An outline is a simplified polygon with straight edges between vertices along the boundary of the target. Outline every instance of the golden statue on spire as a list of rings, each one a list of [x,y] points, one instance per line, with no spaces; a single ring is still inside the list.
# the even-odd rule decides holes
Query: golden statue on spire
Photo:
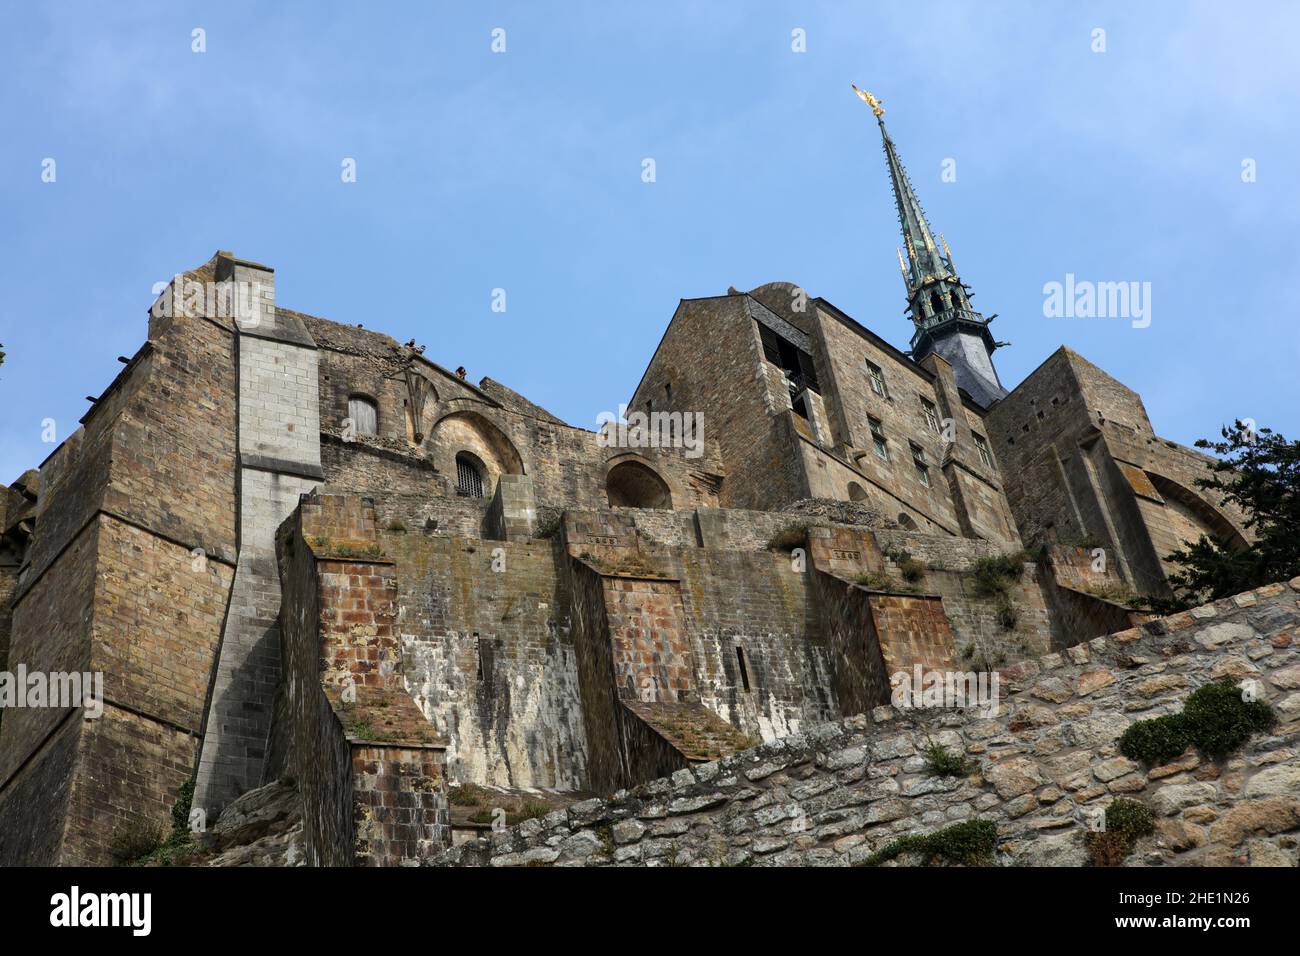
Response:
[[[874,115],[878,118],[884,114],[885,112],[880,100],[871,93],[857,88],[855,84],[851,84],[854,91],[861,100],[871,107]]]

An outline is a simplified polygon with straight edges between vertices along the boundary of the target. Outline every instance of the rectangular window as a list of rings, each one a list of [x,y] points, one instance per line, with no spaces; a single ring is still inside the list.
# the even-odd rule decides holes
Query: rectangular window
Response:
[[[890,460],[886,438],[885,438],[881,422],[873,417],[868,419],[873,445],[876,455],[883,461],[887,462]]]
[[[978,433],[972,432],[973,439],[981,460],[986,467],[993,469],[994,465],[989,447],[986,439]]]
[[[873,363],[869,360],[866,360],[866,364],[870,383],[872,390],[878,395],[884,398],[888,398],[888,392],[882,370],[879,366]]]
[[[937,412],[937,408],[934,403],[921,396],[921,401],[924,417],[927,425],[931,430],[937,434],[941,434],[941,428]]]
[[[765,360],[781,368],[790,384],[792,392],[801,391],[805,388],[821,394],[815,367],[811,356],[762,323],[757,322]]]
[[[924,452],[922,448],[914,443],[909,443],[913,460],[916,470],[918,478],[923,486],[930,487],[929,467],[926,461]]]
[[[377,431],[377,408],[374,402],[359,396],[349,398],[348,407],[348,416],[351,420],[355,434],[375,435]]]

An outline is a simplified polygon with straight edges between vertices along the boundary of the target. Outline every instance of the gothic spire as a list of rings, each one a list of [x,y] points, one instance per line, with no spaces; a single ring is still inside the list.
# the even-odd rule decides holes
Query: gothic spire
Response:
[[[855,93],[871,108],[879,126],[906,253],[906,264],[900,251],[900,265],[907,288],[909,316],[915,327],[912,343],[912,356],[918,360],[935,351],[953,365],[959,383],[976,401],[985,406],[1007,394],[992,364],[991,354],[999,345],[988,330],[988,320],[970,306],[968,290],[956,272],[946,239],[938,243],[883,120],[884,109],[879,98],[854,86]]]

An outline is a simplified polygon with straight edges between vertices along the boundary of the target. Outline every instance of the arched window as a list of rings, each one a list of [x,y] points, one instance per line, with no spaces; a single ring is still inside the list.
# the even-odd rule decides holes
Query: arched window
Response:
[[[377,406],[372,400],[360,395],[354,395],[349,398],[348,405],[348,416],[351,421],[353,429],[356,434],[362,434],[373,435],[377,433]]]
[[[482,464],[472,455],[466,452],[459,452],[455,459],[457,474],[457,493],[463,496],[479,498],[484,497],[484,473]]]
[[[937,290],[931,293],[931,308],[933,313],[937,315],[944,310],[945,306],[943,298]]]
[[[860,502],[868,500],[868,496],[864,488],[857,482],[850,482],[848,486],[849,500],[855,502]]]

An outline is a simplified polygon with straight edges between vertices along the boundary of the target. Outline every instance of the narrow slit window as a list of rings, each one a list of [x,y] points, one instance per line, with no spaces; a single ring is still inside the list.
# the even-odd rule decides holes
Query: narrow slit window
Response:
[[[743,648],[737,646],[736,651],[739,668],[739,673],[741,680],[743,692],[750,692],[750,683]]]

